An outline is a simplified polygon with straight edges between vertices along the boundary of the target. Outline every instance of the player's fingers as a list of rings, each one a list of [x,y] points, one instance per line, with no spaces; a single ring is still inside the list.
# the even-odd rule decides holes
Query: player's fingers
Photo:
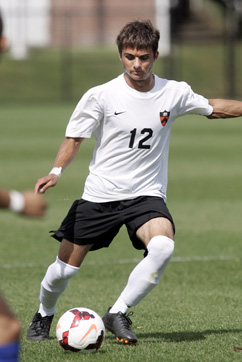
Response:
[[[39,184],[35,186],[35,194],[44,193],[47,188],[45,188],[45,184],[43,183],[41,184]]]
[[[39,189],[38,189],[41,194],[45,193],[45,191],[49,188],[54,186],[52,181],[47,181],[49,182],[45,183],[39,185]]]
[[[37,193],[38,195],[39,191],[40,185],[36,183],[34,191],[36,195]]]
[[[44,184],[49,181],[47,179],[46,177],[41,177],[43,178],[38,179],[35,186],[35,194],[37,194],[41,191],[39,190],[42,189]]]
[[[35,192],[36,194],[40,193],[44,193],[49,187],[53,186],[52,181],[53,178],[49,175],[44,177],[43,177],[37,180],[37,182],[35,186]]]
[[[46,180],[42,183],[40,183],[39,187],[39,191],[41,194],[45,193],[45,192],[48,188],[53,187],[55,186],[58,180],[58,176],[54,175],[50,175],[47,180]]]
[[[44,194],[45,192],[50,186],[47,185],[49,184],[43,184],[45,185],[40,185],[39,189],[39,193]]]

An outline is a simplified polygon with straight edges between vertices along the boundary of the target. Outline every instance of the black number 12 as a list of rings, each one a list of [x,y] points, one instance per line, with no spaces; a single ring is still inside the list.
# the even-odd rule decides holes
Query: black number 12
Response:
[[[144,137],[140,140],[138,144],[138,148],[143,149],[150,149],[150,145],[148,144],[144,144],[148,139],[152,137],[153,133],[153,130],[149,128],[144,128],[141,132],[141,134],[146,134],[145,137]],[[129,148],[133,148],[136,135],[137,130],[135,127],[131,132],[130,130],[131,135],[129,144]]]

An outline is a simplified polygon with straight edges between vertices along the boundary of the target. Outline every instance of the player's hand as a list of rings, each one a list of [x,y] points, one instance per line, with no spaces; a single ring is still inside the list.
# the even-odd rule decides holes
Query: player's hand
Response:
[[[37,217],[43,217],[47,208],[47,204],[42,195],[38,195],[36,194],[32,191],[27,191],[22,193],[24,197],[25,201],[25,205],[23,210],[21,213],[28,216]]]
[[[45,193],[45,192],[48,188],[53,187],[57,184],[58,180],[58,176],[54,174],[50,174],[47,176],[45,176],[37,180],[37,182],[35,186],[35,192],[36,194],[41,193],[41,194]]]

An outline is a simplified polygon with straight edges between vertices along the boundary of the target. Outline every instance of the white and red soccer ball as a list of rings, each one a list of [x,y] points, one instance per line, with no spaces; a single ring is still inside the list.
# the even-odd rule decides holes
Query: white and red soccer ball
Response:
[[[96,352],[102,345],[104,341],[105,335],[105,327],[103,322],[101,318],[97,313],[90,309],[78,307],[79,308],[73,308],[64,313],[60,318],[57,324],[56,331],[56,336],[58,340],[60,345],[66,350],[76,351],[91,352]]]

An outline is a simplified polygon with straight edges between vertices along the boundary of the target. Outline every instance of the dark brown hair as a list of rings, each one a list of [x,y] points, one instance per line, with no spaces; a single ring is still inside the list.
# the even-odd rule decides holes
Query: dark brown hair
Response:
[[[155,57],[157,50],[160,37],[160,32],[155,28],[153,26],[150,20],[135,20],[137,21],[130,22],[125,25],[117,37],[116,42],[118,49],[121,55],[124,48],[129,48],[133,49],[137,48],[138,50],[151,48]]]

